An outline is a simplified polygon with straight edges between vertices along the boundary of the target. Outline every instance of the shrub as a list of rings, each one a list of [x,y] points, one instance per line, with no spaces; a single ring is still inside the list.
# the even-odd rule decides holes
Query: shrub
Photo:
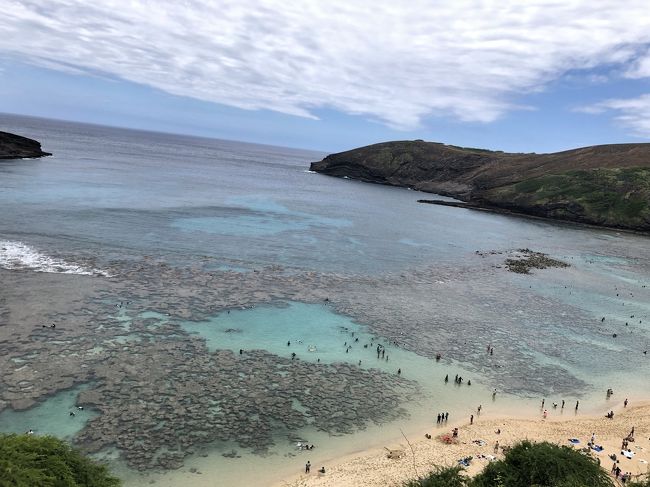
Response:
[[[545,442],[535,443],[524,441],[507,450],[504,459],[489,463],[482,472],[472,479],[465,477],[460,466],[446,468],[438,467],[426,477],[408,482],[403,487],[611,487],[615,485],[607,472],[592,458],[574,449]],[[627,484],[631,487],[650,487],[650,480],[637,484]]]
[[[434,471],[429,473],[426,477],[416,480],[412,480],[405,484],[405,487],[466,487],[468,484],[468,479],[461,474],[462,468],[463,467],[458,466],[454,467],[436,467]]]
[[[614,485],[607,472],[592,458],[566,446],[558,446],[547,442],[535,443],[528,441],[523,441],[509,450],[503,460],[488,464],[484,471],[473,479],[470,485],[474,487],[491,487],[495,486],[514,487],[609,487]]]
[[[29,435],[0,434],[0,487],[83,487],[116,487],[122,484],[120,480],[109,474],[106,466],[98,464],[84,456],[65,442],[53,437],[47,436],[42,437]]]

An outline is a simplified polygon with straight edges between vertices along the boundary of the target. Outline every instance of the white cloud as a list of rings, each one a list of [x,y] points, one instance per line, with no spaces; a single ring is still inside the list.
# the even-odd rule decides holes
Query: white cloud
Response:
[[[632,130],[634,134],[646,138],[650,138],[650,94],[645,94],[638,97],[632,98],[610,99],[588,106],[577,109],[577,111],[593,114],[598,114],[610,111],[615,113],[614,118],[624,126]]]
[[[624,63],[624,68],[645,74],[645,60],[636,68],[630,67],[650,41],[650,15],[646,0],[544,0],[460,1],[326,0],[223,0],[219,1],[177,0],[49,0],[0,0],[0,53],[19,56],[26,61],[56,69],[97,71],[172,93],[247,109],[267,109],[300,116],[312,116],[318,108],[326,108],[369,117],[399,128],[415,128],[425,116],[450,116],[461,121],[489,122],[518,106],[512,101],[522,94],[537,91],[569,70],[593,68],[603,64]]]
[[[641,78],[645,78],[650,77],[650,49],[643,54],[644,55],[638,57],[628,69],[625,74],[627,77],[635,79]]]

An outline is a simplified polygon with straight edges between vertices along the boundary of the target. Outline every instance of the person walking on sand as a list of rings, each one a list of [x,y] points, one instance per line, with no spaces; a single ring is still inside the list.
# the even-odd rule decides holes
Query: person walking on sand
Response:
[[[482,405],[479,405],[477,409],[477,414],[480,415],[482,407]]]
[[[473,423],[474,415],[471,415],[470,418],[470,425],[474,424]]]
[[[497,440],[494,447],[494,453],[497,454],[498,454],[499,448],[499,441]]]
[[[575,407],[575,411],[577,411],[579,407],[579,400],[577,400],[576,403]]]
[[[627,407],[628,403],[628,399],[626,398],[624,401],[624,407]]]
[[[311,464],[309,460],[308,460],[305,466],[305,473],[308,474],[310,473]]]

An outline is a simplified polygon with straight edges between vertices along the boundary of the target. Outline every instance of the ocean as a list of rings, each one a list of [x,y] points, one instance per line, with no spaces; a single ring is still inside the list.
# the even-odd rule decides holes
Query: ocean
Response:
[[[0,161],[0,344],[0,431],[54,433],[107,460],[128,485],[247,485],[272,482],[299,472],[308,457],[313,465],[429,427],[436,429],[436,413],[451,411],[451,422],[464,420],[481,403],[485,415],[537,413],[539,402],[581,401],[580,413],[606,411],[610,404],[604,391],[612,386],[616,399],[648,397],[650,326],[650,262],[646,235],[416,203],[423,195],[415,191],[328,177],[310,172],[309,163],[326,155],[318,152],[0,114],[0,129],[37,139],[54,156],[39,159]],[[534,270],[529,276],[508,272],[504,260],[520,255],[517,249],[532,249],[568,263],[570,267]],[[302,443],[315,444],[313,451],[299,448]]]

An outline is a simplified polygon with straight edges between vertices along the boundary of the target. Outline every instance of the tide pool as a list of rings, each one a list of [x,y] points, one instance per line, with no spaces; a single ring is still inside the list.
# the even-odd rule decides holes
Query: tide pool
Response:
[[[31,429],[36,435],[51,435],[63,439],[72,439],[78,432],[82,430],[87,422],[98,415],[88,407],[80,411],[77,407],[77,398],[84,386],[79,386],[72,389],[62,391],[48,398],[41,403],[25,411],[15,411],[8,409],[0,413],[0,431],[7,433],[26,433]],[[70,412],[76,414],[71,417]]]
[[[205,322],[184,322],[180,325],[186,332],[198,335],[206,340],[206,345],[210,350],[229,349],[236,353],[262,349],[279,356],[290,357],[295,353],[295,360],[325,363],[346,362],[363,368],[376,369],[392,374],[400,374],[405,378],[417,381],[421,390],[421,397],[406,406],[412,419],[429,421],[434,411],[454,409],[468,413],[480,404],[493,402],[492,389],[483,383],[480,375],[469,370],[461,364],[444,357],[438,362],[403,349],[382,338],[369,333],[365,327],[346,316],[336,313],[331,306],[296,302],[224,312]],[[462,385],[454,385],[456,374],[464,379]],[[377,346],[383,347],[383,353],[377,354]],[[449,382],[444,382],[445,375],[449,377]]]
[[[295,354],[295,359],[323,363],[346,362],[366,368],[375,368],[391,373],[401,372],[406,378],[421,379],[432,373],[440,374],[445,367],[444,362],[439,363],[400,348],[381,338],[368,333],[365,328],[348,317],[336,313],[330,306],[297,302],[290,302],[272,306],[263,306],[240,310],[231,310],[220,314],[205,322],[184,322],[180,325],[186,332],[199,335],[206,340],[207,347],[212,350],[227,349],[235,352],[259,349],[281,356],[289,357]],[[383,353],[377,353],[377,346],[383,348]]]

